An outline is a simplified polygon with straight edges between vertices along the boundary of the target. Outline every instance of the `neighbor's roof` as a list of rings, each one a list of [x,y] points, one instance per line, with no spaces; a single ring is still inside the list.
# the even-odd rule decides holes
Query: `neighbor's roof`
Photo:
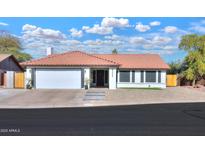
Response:
[[[0,63],[6,59],[8,58],[12,58],[13,60],[19,68],[23,71],[24,70],[17,60],[14,55],[10,54],[0,54]]]
[[[73,52],[68,52],[61,54],[55,54],[48,56],[47,57],[21,63],[24,66],[115,66],[120,68],[139,69],[169,69],[169,66],[162,60],[158,54],[89,54],[84,52],[78,51],[71,51]]]
[[[0,62],[11,56],[11,54],[0,54]]]

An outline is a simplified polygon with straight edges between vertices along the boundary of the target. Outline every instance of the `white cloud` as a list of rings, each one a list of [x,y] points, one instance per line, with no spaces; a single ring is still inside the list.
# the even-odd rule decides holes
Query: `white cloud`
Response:
[[[34,57],[38,57],[39,55],[44,56],[46,55],[46,48],[50,46],[53,47],[55,52],[59,51],[61,52],[66,51],[72,48],[72,47],[77,49],[76,44],[78,44],[78,42],[73,40],[69,40],[68,42],[66,35],[61,32],[58,30],[49,29],[45,28],[38,27],[34,25],[26,24],[22,27],[23,32],[22,30],[23,36],[19,39],[21,39],[23,46],[24,49],[25,47],[25,52],[30,52]]]
[[[129,39],[129,43],[138,45],[139,44],[143,44],[147,42],[147,40],[142,37],[130,37]]]
[[[125,41],[123,42],[123,46],[127,48],[132,48],[139,47],[145,49],[163,49],[166,44],[167,46],[171,43],[173,43],[172,40],[173,39],[169,37],[157,36],[155,35],[154,37],[150,38],[143,37],[139,36],[128,37],[124,38]]]
[[[45,56],[46,54],[46,48],[49,47],[53,47],[55,53],[59,53],[71,50],[83,50],[84,48],[83,46],[82,48],[82,43],[80,41],[76,40],[58,40],[39,38],[41,39],[34,39],[31,41],[30,41],[31,39],[24,39],[23,42],[23,46],[26,50],[27,51],[33,55],[35,56],[33,57],[40,56]]]
[[[145,32],[149,30],[150,30],[150,26],[148,25],[144,25],[141,23],[137,23],[135,29],[141,32]]]
[[[84,44],[89,45],[101,45],[102,43],[103,42],[99,39],[95,39],[97,40],[87,40],[83,42]]]
[[[106,27],[129,27],[129,20],[124,18],[116,19],[118,18],[110,18],[106,17],[105,19],[104,17],[101,23],[101,26]]]
[[[114,35],[116,34],[110,36],[106,36],[103,38],[110,40],[122,40],[122,37],[118,35]]]
[[[169,45],[162,48],[165,50],[171,50],[178,49],[176,48],[178,47]]]
[[[111,46],[120,45],[121,45],[125,42],[118,40],[104,40],[103,43]]]
[[[83,30],[87,33],[97,34],[102,35],[112,34],[113,32],[113,28],[116,27],[127,27],[131,26],[129,24],[129,20],[124,18],[112,18],[104,17],[106,18],[102,18],[104,19],[102,20],[100,25],[98,24],[96,24],[92,27],[87,26],[83,26],[82,29]]]
[[[44,51],[45,51],[46,47],[51,46],[55,49],[53,50],[62,52],[72,50],[81,50],[86,51],[107,53],[111,53],[112,49],[116,48],[120,51],[128,51],[128,49],[133,49],[134,52],[141,50],[140,53],[145,53],[149,51],[149,50],[158,53],[162,54],[170,52],[175,49],[175,42],[176,38],[172,36],[172,38],[167,36],[163,33],[147,33],[139,35],[134,36],[124,35],[120,35],[112,34],[114,27],[104,26],[97,24],[91,27],[87,26],[83,26],[81,30],[75,28],[69,29],[72,37],[81,37],[85,32],[90,33],[104,35],[102,38],[102,36],[98,39],[92,40],[94,39],[80,41],[73,38],[67,38],[65,34],[57,30],[43,28],[33,25],[26,24],[22,27],[23,31],[23,36],[22,38],[25,46],[24,47],[29,50],[38,55],[45,55]],[[149,30],[151,27],[147,25],[144,25],[138,22],[139,28],[142,32]],[[43,54],[41,53],[43,50]]]
[[[113,31],[112,32],[113,28],[111,27],[106,27],[100,26],[97,24],[96,23],[93,27],[85,26],[82,27],[83,31],[84,30],[88,33],[90,33],[102,35],[111,34]]]
[[[73,45],[77,45],[81,44],[81,42],[77,40],[66,40],[65,43],[72,44]]]
[[[0,26],[7,26],[10,25],[4,22],[0,22]]]
[[[205,33],[205,27],[200,25],[195,25],[197,26],[193,26],[189,29],[191,30],[202,33]]]
[[[82,37],[83,35],[83,31],[81,30],[78,31],[77,29],[73,28],[69,30],[71,32],[71,36],[74,37]]]
[[[22,28],[24,35],[23,37],[27,38],[34,37],[40,38],[55,39],[65,39],[66,37],[66,35],[57,30],[50,29],[46,29],[32,25],[27,24],[22,27]]]
[[[122,45],[123,43],[122,41],[116,40],[105,40],[97,39],[95,40],[87,40],[83,42],[84,44],[90,47],[101,48],[103,50],[105,50],[107,48],[115,48],[116,46],[118,47]]]
[[[37,27],[35,25],[25,24],[22,28],[23,31],[32,31],[37,29]]]
[[[175,52],[172,50],[157,50],[156,53],[162,55],[171,55]]]
[[[153,49],[160,48],[160,46],[156,44],[152,43],[149,42],[149,43],[143,45],[144,50],[145,49],[149,49],[152,50]]]
[[[178,28],[174,26],[167,26],[162,30],[166,33],[174,33],[178,31]]]
[[[150,50],[146,52],[145,50],[144,53],[158,54],[163,55],[170,55],[174,53],[174,51],[166,50],[160,49],[156,49],[158,50]]]
[[[83,25],[82,30],[87,30],[91,28],[88,26],[84,26]]]
[[[190,26],[189,30],[194,31],[200,33],[205,33],[205,20],[202,20],[198,22],[194,22],[190,23],[191,27]]]
[[[150,50],[144,49],[140,49],[132,48],[128,48],[122,51],[125,51],[135,53],[140,53],[144,54],[142,53],[153,54],[168,55],[170,55],[174,53],[174,52],[169,50],[155,49],[148,49]]]
[[[172,42],[172,39],[168,37],[155,36],[152,40],[152,43],[155,44],[166,44],[170,42],[171,40]]]
[[[159,26],[161,23],[158,21],[154,21],[149,23],[151,27],[152,26]]]

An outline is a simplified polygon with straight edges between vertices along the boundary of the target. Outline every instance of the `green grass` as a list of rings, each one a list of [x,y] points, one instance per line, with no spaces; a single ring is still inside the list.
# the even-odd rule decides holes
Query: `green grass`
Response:
[[[120,88],[122,89],[135,90],[162,90],[162,88],[153,87],[147,88],[135,88],[129,87],[131,88]]]

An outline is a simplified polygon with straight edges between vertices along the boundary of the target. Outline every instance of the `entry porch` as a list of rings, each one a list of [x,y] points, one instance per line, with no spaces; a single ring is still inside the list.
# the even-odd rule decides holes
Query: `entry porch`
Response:
[[[84,75],[84,81],[87,82],[85,81],[89,80],[89,88],[103,88],[116,89],[116,78],[117,80],[116,68],[100,68],[97,67],[93,68],[85,68]],[[85,85],[87,84],[86,82]]]

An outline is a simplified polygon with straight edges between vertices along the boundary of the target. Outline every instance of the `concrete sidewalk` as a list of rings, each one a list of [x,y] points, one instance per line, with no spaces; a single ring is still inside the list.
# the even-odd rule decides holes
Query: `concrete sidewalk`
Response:
[[[84,100],[87,90],[36,90],[14,89],[0,89],[0,108],[44,108],[67,107],[78,107],[101,106],[105,106],[126,105],[149,104],[168,103],[191,102],[205,102],[205,92],[187,88],[183,87],[175,87],[171,88],[168,88],[160,90],[142,89],[118,89],[114,90],[102,89],[90,89],[89,92],[93,93],[100,92],[104,94],[103,99],[96,100]]]

